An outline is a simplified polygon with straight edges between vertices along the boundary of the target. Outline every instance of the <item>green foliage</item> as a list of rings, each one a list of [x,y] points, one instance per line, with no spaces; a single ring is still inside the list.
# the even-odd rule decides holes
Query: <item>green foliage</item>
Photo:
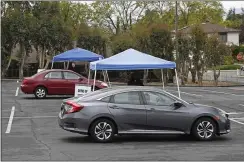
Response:
[[[227,65],[232,65],[234,62],[234,60],[232,56],[224,56],[224,64]]]
[[[234,70],[239,69],[242,67],[239,65],[220,65],[222,66],[218,66],[215,68],[222,70]]]

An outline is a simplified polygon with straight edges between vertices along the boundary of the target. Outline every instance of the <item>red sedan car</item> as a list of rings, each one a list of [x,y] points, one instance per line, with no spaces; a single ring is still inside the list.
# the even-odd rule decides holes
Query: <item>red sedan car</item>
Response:
[[[48,95],[74,95],[75,91],[75,84],[88,84],[88,79],[82,76],[81,75],[70,70],[56,69],[53,69],[49,70],[45,70],[40,72],[36,74],[31,77],[24,78],[21,85],[21,89],[23,93],[28,94],[34,94],[36,98],[45,98],[47,94]],[[101,81],[97,80],[95,82],[95,90],[101,89],[107,87],[107,84]],[[93,81],[95,80],[90,79],[89,83],[93,88]]]

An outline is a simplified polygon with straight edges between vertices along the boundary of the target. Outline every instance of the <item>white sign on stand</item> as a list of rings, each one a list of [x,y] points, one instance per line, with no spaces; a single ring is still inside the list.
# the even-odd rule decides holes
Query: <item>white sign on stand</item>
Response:
[[[91,92],[91,86],[89,86],[82,84],[76,84],[75,87],[75,97],[84,95],[85,94]]]
[[[37,72],[38,73],[45,70],[46,69],[38,69]]]

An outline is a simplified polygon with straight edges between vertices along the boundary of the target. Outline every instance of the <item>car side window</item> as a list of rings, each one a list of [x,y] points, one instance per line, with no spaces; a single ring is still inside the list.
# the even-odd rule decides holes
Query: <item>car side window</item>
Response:
[[[53,79],[62,79],[62,73],[60,72],[48,72],[50,73],[46,74],[44,78]]]
[[[137,92],[123,92],[125,93],[120,93],[113,96],[113,100],[112,101],[113,103],[122,104],[128,104],[139,105],[141,104],[140,99],[139,93]]]
[[[175,101],[175,100],[163,94],[155,92],[143,92],[144,95],[146,100],[146,104],[148,105],[163,106],[168,106],[174,103]]]
[[[100,100],[100,101],[108,103],[110,100],[111,96],[107,96],[109,97],[105,97]]]
[[[65,80],[66,79],[75,79],[77,80],[81,77],[76,74],[71,72],[63,72]]]

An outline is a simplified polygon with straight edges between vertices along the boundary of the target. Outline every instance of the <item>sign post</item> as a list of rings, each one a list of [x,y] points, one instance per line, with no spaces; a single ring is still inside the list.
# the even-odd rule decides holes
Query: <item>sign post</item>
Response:
[[[84,95],[85,94],[91,92],[91,86],[89,86],[82,84],[76,84],[75,87],[75,97]]]

